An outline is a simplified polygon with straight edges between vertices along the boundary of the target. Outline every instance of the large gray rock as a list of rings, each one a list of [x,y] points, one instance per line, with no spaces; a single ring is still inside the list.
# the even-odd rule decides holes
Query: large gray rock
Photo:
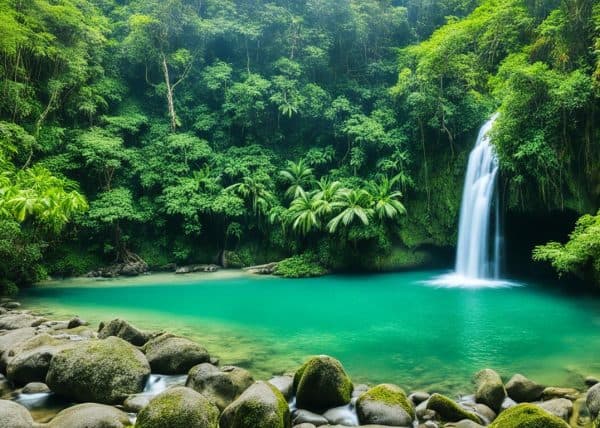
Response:
[[[13,330],[30,327],[34,327],[38,326],[47,319],[40,317],[36,316],[26,313],[10,313],[0,317],[0,330]]]
[[[331,357],[325,355],[311,358],[299,368],[295,374],[294,379],[293,387],[296,394],[296,403],[298,408],[302,408],[318,412],[350,403],[353,386],[341,363],[337,360]]]
[[[401,388],[395,385],[389,384],[381,384],[369,390],[360,396],[357,401],[356,406],[359,422],[363,425],[368,424],[378,424],[392,426],[411,426],[415,415],[415,411],[412,403]]]
[[[143,408],[147,406],[150,401],[153,397],[151,395],[144,393],[139,394],[135,394],[128,396],[123,403],[123,409],[128,412],[139,413]]]
[[[190,387],[208,398],[222,410],[241,395],[244,391],[254,383],[252,375],[246,370],[238,367],[230,366],[225,366],[220,368],[208,363],[204,363],[195,366],[189,371],[186,386]]]
[[[323,416],[303,409],[299,409],[295,411],[294,410],[292,423],[295,426],[303,424],[310,424],[316,427],[328,424],[328,420]]]
[[[121,428],[130,426],[131,424],[129,417],[126,413],[111,406],[93,403],[84,403],[65,409],[60,412],[47,424],[47,428]]]
[[[279,390],[267,382],[258,381],[250,387],[236,400],[227,407],[223,412],[220,419],[220,428],[291,428],[291,420],[289,408],[285,399]]]
[[[136,346],[142,346],[148,341],[149,337],[148,333],[141,331],[131,324],[124,320],[118,319],[112,319],[109,323],[100,325],[98,336],[100,339],[104,339],[110,336],[116,336]]]
[[[600,412],[600,383],[594,385],[588,390],[586,398],[586,404],[589,410],[589,411],[593,421],[599,416]]]
[[[485,369],[478,372],[475,376],[476,391],[475,396],[475,401],[486,405],[496,412],[500,410],[502,403],[507,395],[504,385],[500,376],[493,370],[489,369]]]
[[[27,384],[20,390],[24,394],[30,394],[49,393],[50,391],[49,387],[44,383],[40,382],[32,382]]]
[[[8,361],[10,357],[8,355],[10,351],[26,340],[32,337],[36,334],[35,328],[31,327],[24,328],[0,333],[0,371],[5,372]]]
[[[29,412],[24,406],[9,400],[0,400],[0,427],[13,428],[32,428],[34,424],[32,417]]]
[[[136,423],[136,428],[218,428],[219,409],[205,397],[190,388],[184,387],[174,387],[163,392],[152,399],[147,406],[142,409],[138,416]]]
[[[143,349],[154,373],[167,374],[183,374],[188,372],[193,366],[210,361],[210,357],[206,349],[200,345],[188,339],[165,333],[149,340],[145,345]]]
[[[516,374],[506,383],[506,389],[508,396],[518,403],[525,402],[531,402],[539,400],[545,387],[531,380],[520,374]]]
[[[23,385],[32,382],[44,382],[45,380],[52,357],[59,352],[77,345],[77,343],[68,339],[60,339],[47,334],[39,334],[28,339],[18,345],[9,352],[8,357],[8,361],[6,370],[8,379],[17,386]],[[11,352],[15,355],[11,357]]]
[[[556,416],[568,422],[571,415],[573,411],[573,404],[570,400],[563,398],[558,398],[538,403],[539,407]]]
[[[59,352],[52,358],[46,379],[46,383],[54,392],[77,401],[89,401],[108,404],[119,403],[128,395],[141,392],[150,373],[150,367],[143,354],[126,341],[116,337],[110,337],[103,340],[94,340],[83,342],[76,347]]]

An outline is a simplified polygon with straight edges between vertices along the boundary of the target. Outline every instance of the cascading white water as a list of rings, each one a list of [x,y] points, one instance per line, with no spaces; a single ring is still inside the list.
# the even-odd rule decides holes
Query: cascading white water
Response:
[[[498,161],[491,142],[489,133],[497,117],[497,113],[481,127],[475,146],[470,154],[464,186],[461,206],[458,243],[456,257],[456,274],[465,278],[474,279],[497,279],[500,274],[501,237],[500,232],[498,193],[497,189]]]

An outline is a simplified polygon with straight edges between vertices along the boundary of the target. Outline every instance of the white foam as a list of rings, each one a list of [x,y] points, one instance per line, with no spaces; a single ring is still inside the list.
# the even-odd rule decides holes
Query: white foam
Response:
[[[522,285],[511,281],[480,278],[473,278],[455,273],[448,273],[422,282],[423,284],[440,288],[452,288],[471,289],[494,288],[508,288]]]

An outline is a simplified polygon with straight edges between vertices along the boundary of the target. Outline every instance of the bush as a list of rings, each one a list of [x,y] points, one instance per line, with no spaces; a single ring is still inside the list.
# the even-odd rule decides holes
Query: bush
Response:
[[[297,278],[323,276],[327,274],[327,270],[317,262],[315,255],[311,253],[305,253],[300,255],[296,255],[279,262],[273,274],[288,278]]]

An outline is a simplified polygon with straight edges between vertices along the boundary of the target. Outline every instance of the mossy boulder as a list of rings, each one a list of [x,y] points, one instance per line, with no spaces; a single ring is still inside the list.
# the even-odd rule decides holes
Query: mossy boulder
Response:
[[[96,340],[84,342],[73,348],[64,350],[56,354],[51,361],[46,379],[46,383],[54,392],[74,400],[83,402],[88,401],[109,404],[120,402],[129,395],[141,392],[150,373],[150,367],[143,354],[129,343],[117,337],[110,337],[103,340]]]
[[[230,404],[223,412],[220,419],[220,428],[291,428],[291,417],[288,404],[279,390],[267,382],[260,381],[255,383],[243,392],[240,397]]]
[[[357,399],[356,407],[359,420],[362,425],[369,424],[377,424],[391,426],[411,426],[415,415],[415,411],[413,405],[402,388],[392,384],[382,384],[368,390]]]
[[[489,428],[567,428],[570,426],[564,421],[533,404],[523,403],[506,410],[500,414],[493,423],[489,425]]]
[[[187,387],[174,387],[163,392],[152,399],[147,406],[142,409],[138,416],[136,423],[136,428],[218,428],[219,410],[210,400],[199,393]]]
[[[21,428],[31,428],[35,425],[33,419],[28,410],[23,406],[12,401],[0,399],[0,427]]]
[[[486,405],[496,412],[500,410],[503,402],[507,395],[504,385],[501,378],[498,373],[490,369],[485,369],[480,371],[476,374],[474,379],[476,386],[475,401]]]
[[[451,399],[441,394],[436,393],[431,396],[427,402],[426,409],[435,411],[439,418],[444,422],[458,422],[464,419],[468,419],[479,424],[483,423],[480,417],[474,413],[470,412],[462,407]]]
[[[208,363],[204,363],[194,367],[189,371],[186,386],[190,387],[209,398],[214,403],[222,410],[241,395],[244,391],[254,383],[252,375],[246,370],[238,367],[230,366],[225,366],[220,368]]]
[[[153,372],[164,374],[182,374],[187,373],[193,366],[210,361],[210,356],[206,349],[200,345],[186,338],[176,336],[169,333],[165,333],[151,339],[144,345],[143,349],[149,362]]]
[[[327,356],[318,356],[310,359],[299,368],[295,374],[293,384],[293,388],[296,395],[296,401],[297,407],[319,412],[331,408],[343,405],[350,402],[353,386],[341,363],[337,359]]]
[[[137,328],[125,320],[118,319],[114,319],[107,323],[108,324],[101,323],[98,333],[99,339],[104,339],[113,336],[118,337],[136,346],[142,346],[148,341],[149,337],[148,333],[142,331]]]
[[[73,428],[94,428],[99,427],[122,428],[130,426],[131,424],[129,417],[126,413],[116,408],[111,406],[93,403],[84,403],[65,409],[60,412],[48,423],[47,428],[62,428],[66,427]]]
[[[545,387],[531,380],[520,374],[516,374],[506,383],[505,388],[509,397],[518,403],[538,401],[540,398]]]

